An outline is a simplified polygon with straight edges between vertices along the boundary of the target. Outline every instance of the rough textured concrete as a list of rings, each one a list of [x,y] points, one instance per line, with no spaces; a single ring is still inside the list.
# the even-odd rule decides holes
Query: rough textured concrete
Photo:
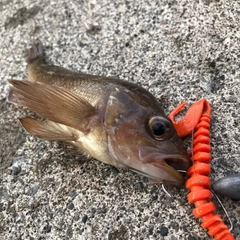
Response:
[[[52,63],[88,73],[119,77],[142,85],[155,95],[168,113],[183,100],[187,100],[189,104],[204,97],[212,104],[212,172],[211,179],[215,180],[226,175],[240,172],[239,136],[240,78],[240,24],[240,1],[210,0],[176,1],[172,0],[154,1],[113,1],[109,0],[69,1],[30,1],[2,0],[0,6],[0,137],[0,173],[0,239],[171,239],[211,239],[200,226],[200,222],[191,213],[193,207],[187,201],[187,190],[168,189],[174,197],[171,201],[158,185],[150,185],[145,178],[128,171],[120,171],[96,161],[81,163],[79,158],[69,157],[57,143],[50,143],[27,134],[20,126],[18,118],[31,114],[28,110],[5,102],[9,86],[7,82],[7,78],[26,79],[25,62],[26,49],[37,39],[41,40]],[[233,234],[240,240],[240,208],[238,203],[226,198],[221,198],[234,224]],[[218,211],[226,220],[226,216],[219,206]],[[186,145],[190,143],[190,139],[185,139]]]

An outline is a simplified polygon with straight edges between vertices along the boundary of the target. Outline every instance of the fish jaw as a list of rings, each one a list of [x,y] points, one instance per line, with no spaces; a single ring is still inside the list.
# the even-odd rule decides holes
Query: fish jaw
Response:
[[[178,170],[185,171],[190,167],[191,163],[187,154],[164,154],[154,147],[143,146],[139,146],[138,150],[139,152],[139,160],[133,161],[132,160],[130,168],[135,172],[137,172],[149,178],[151,182],[156,183],[163,183],[168,185],[172,185],[179,186],[184,184],[185,180],[183,176]]]
[[[151,141],[152,145],[147,144],[145,145],[138,146],[138,156],[141,163],[151,163],[155,165],[156,166],[160,167],[162,162],[163,162],[170,167],[178,171],[187,171],[187,170],[192,164],[192,162],[182,142],[178,137],[176,133],[175,133],[173,137],[170,139],[159,143],[155,145],[154,144],[155,142]]]
[[[169,185],[182,185],[186,182],[183,176],[178,170],[186,171],[188,167],[184,169],[179,169],[183,167],[181,167],[173,168],[170,164],[169,166],[169,162],[172,163],[177,166],[177,165],[182,166],[182,163],[186,164],[185,163],[186,158],[185,160],[182,156],[178,155],[180,156],[169,156],[165,159],[161,158],[160,159],[156,159],[145,165],[150,165],[154,167],[150,168],[150,167],[145,171],[149,172],[149,177],[153,182],[157,183],[161,182],[166,184]]]
[[[138,167],[132,168],[131,169],[132,171],[140,174],[147,177],[152,183],[162,183],[167,185],[176,186],[180,186],[184,184],[185,182],[183,175],[178,172],[174,169],[170,167],[162,160],[163,161],[158,161],[156,162],[139,165]]]
[[[133,149],[128,146],[122,146],[118,145],[118,147],[113,146],[110,143],[110,149],[111,154],[114,152],[113,158],[117,160],[118,167],[126,167],[130,169],[130,170],[146,177],[153,183],[163,183],[167,185],[180,186],[184,184],[185,180],[182,174],[178,170],[186,171],[190,167],[191,163],[188,156],[183,154],[162,154],[157,148],[145,146],[138,146],[132,151],[128,150]],[[139,152],[139,156],[135,156],[135,152]],[[145,151],[146,155],[141,154]]]

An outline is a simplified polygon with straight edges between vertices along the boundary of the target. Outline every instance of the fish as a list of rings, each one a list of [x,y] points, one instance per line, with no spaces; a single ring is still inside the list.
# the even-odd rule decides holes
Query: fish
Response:
[[[234,200],[240,200],[240,174],[233,174],[221,178],[216,181],[212,184],[212,188],[214,192],[222,196],[233,199]]]
[[[171,121],[164,112],[158,100],[147,90],[136,84],[116,78],[87,74],[66,69],[62,67],[51,65],[47,63],[42,43],[37,42],[28,50],[27,65],[28,80],[8,80],[11,85],[8,97],[9,102],[26,107],[39,116],[35,118],[27,117],[20,119],[22,126],[31,134],[50,141],[61,141],[76,147],[82,152],[102,162],[118,168],[128,169],[147,177],[152,183],[163,183],[169,185],[180,186],[184,184],[185,178],[178,170],[186,171],[191,164],[188,154]]]

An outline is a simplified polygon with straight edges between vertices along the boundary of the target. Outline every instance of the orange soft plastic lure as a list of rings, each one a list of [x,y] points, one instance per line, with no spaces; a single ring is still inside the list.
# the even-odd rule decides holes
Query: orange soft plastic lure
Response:
[[[195,208],[193,212],[196,218],[201,218],[202,222],[201,226],[205,229],[208,228],[208,234],[216,240],[233,240],[235,239],[228,228],[224,223],[220,215],[213,213],[216,209],[215,204],[211,202],[212,196],[210,189],[211,184],[209,176],[211,171],[210,164],[211,159],[210,134],[210,123],[211,115],[210,117],[211,108],[209,103],[204,98],[191,106],[187,112],[186,116],[180,121],[175,123],[174,116],[185,107],[186,103],[185,101],[177,107],[170,113],[169,117],[172,121],[180,137],[188,136],[194,129],[192,148],[189,154],[194,164],[188,169],[187,174],[189,178],[186,183],[186,187],[190,192],[188,195],[188,201],[195,204]]]

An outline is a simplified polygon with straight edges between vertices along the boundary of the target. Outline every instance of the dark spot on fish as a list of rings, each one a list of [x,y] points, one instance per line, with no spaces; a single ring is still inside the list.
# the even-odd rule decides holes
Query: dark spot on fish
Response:
[[[17,11],[12,17],[8,18],[6,22],[5,23],[5,29],[15,28],[19,25],[23,25],[27,20],[33,18],[41,9],[40,7],[36,6],[33,7],[28,9],[25,7],[23,7],[17,10]]]

